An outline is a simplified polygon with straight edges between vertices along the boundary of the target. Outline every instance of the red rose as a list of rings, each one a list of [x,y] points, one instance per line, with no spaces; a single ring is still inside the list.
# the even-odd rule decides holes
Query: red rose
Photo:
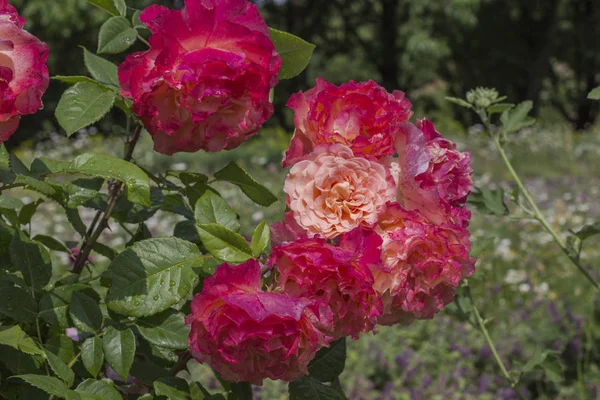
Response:
[[[43,106],[41,98],[49,85],[49,76],[46,64],[48,56],[48,46],[37,38],[22,29],[25,20],[18,15],[14,7],[9,4],[7,0],[0,0],[0,143],[9,139],[18,127],[21,116],[35,113]]]
[[[265,378],[290,381],[308,374],[307,367],[319,349],[327,345],[332,339],[321,332],[331,330],[331,311],[307,299],[299,299],[280,293],[263,292],[261,288],[261,267],[255,259],[238,266],[224,264],[219,267],[213,277],[205,279],[202,292],[194,297],[191,305],[192,313],[185,321],[191,328],[189,345],[193,356],[200,362],[206,362],[225,379],[236,382],[245,381],[260,386]]]
[[[269,92],[276,84],[281,61],[270,40],[268,28],[255,5],[245,0],[186,0],[186,9],[174,11],[159,5],[150,6],[141,13],[140,19],[151,31],[150,50],[130,55],[118,69],[122,93],[134,101],[133,112],[140,116],[154,140],[156,151],[169,155],[180,151],[193,152],[203,149],[211,152],[235,148],[255,134],[262,125],[273,113],[273,107],[269,100]]]

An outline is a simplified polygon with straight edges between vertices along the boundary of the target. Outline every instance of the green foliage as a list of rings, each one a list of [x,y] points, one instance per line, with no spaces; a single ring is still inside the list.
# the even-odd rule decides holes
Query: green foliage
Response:
[[[237,186],[253,201],[258,204],[266,207],[271,205],[278,200],[276,196],[270,192],[270,190],[253,178],[235,162],[232,162],[221,170],[215,173],[214,176],[217,180],[229,182]]]
[[[252,236],[251,245],[252,250],[254,255],[258,257],[266,250],[270,243],[270,237],[271,233],[270,228],[266,221],[262,221],[256,228]]]
[[[168,310],[160,314],[155,315],[151,317],[138,320],[136,325],[141,335],[145,339],[151,344],[165,348],[179,350],[187,348],[188,345],[187,340],[189,335],[190,329],[185,323],[185,318],[184,314],[172,310]]]
[[[290,79],[300,74],[308,65],[316,46],[308,42],[289,33],[270,28],[270,38],[274,45],[277,52],[282,59],[282,63],[278,78],[281,79]]]
[[[136,342],[134,334],[130,329],[122,330],[118,330],[112,327],[108,327],[105,331],[103,339],[103,349],[106,361],[123,380],[125,381],[133,364],[136,347]]]
[[[514,109],[508,109],[503,112],[500,119],[503,125],[505,133],[510,133],[521,130],[523,128],[531,126],[537,121],[533,118],[528,116],[533,107],[533,103],[530,101],[525,101],[516,106]]]
[[[120,16],[114,16],[105,22],[100,29],[99,33],[97,54],[117,54],[126,50],[134,44],[137,38],[137,31],[132,26],[128,19]]]
[[[206,191],[196,203],[194,215],[195,221],[199,224],[218,224],[236,232],[241,228],[237,216],[224,199],[211,191]]]
[[[331,343],[329,347],[321,349],[310,363],[308,368],[310,376],[322,382],[331,382],[337,379],[344,369],[346,361],[346,339],[343,338]]]
[[[469,196],[468,201],[469,203],[474,205],[482,212],[501,216],[509,214],[509,210],[505,202],[505,193],[503,189],[497,189],[493,190],[485,188],[474,188],[474,189]]]
[[[253,257],[252,249],[244,237],[228,228],[218,224],[196,224],[199,236],[204,246],[214,257],[226,262],[233,264],[238,264],[247,261]]]
[[[81,350],[81,359],[85,368],[94,378],[98,376],[102,368],[104,363],[104,359],[103,340],[97,337],[92,337],[85,340],[82,345]]]
[[[303,377],[289,384],[289,400],[344,400],[345,398],[341,393],[331,386],[326,385],[311,377]]]
[[[124,0],[86,0],[91,4],[92,4],[109,13],[115,16],[119,15],[124,16],[126,12],[126,5]]]
[[[90,297],[80,292],[75,291],[72,294],[69,312],[71,319],[76,327],[83,332],[94,333],[98,332],[102,328],[103,320],[103,316],[97,301]]]
[[[94,79],[103,84],[113,85],[119,88],[118,67],[111,62],[95,55],[83,47],[84,57],[84,63],[87,69]]]

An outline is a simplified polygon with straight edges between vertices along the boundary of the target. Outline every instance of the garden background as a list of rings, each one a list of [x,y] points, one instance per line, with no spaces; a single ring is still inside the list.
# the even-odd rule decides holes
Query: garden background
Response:
[[[136,150],[136,161],[157,171],[186,170],[211,173],[236,160],[283,199],[282,187],[286,171],[280,165],[282,153],[288,146],[292,128],[291,112],[282,106],[292,93],[312,87],[318,76],[337,84],[350,80],[373,79],[390,90],[399,89],[408,93],[417,114],[435,120],[438,129],[472,154],[476,187],[511,191],[514,186],[491,141],[481,134],[483,128],[469,112],[446,101],[445,96],[464,97],[465,92],[476,86],[495,87],[513,103],[533,99],[538,124],[511,136],[506,148],[515,166],[552,225],[566,238],[569,232],[600,219],[600,129],[597,124],[600,103],[587,99],[587,93],[600,84],[600,3],[593,0],[257,0],[269,25],[299,36],[318,45],[309,68],[298,77],[281,83],[275,90],[276,114],[259,135],[234,151],[211,154],[202,152],[165,157],[153,151],[150,137],[146,135]],[[486,318],[501,357],[509,367],[521,367],[538,352],[555,350],[558,362],[552,374],[548,369],[531,372],[522,382],[527,398],[564,399],[600,399],[600,304],[592,286],[570,264],[550,236],[536,222],[518,218],[516,210],[499,203],[495,216],[474,212],[471,228],[478,270],[470,282],[475,300]],[[381,328],[377,335],[366,335],[349,344],[347,366],[341,380],[349,399],[511,399],[517,397],[501,375],[480,332],[461,319],[449,307],[432,321],[417,321],[409,327]],[[28,23],[26,29],[50,44],[50,75],[86,75],[79,45],[92,49],[96,47],[98,29],[107,16],[83,0],[13,0]],[[34,116],[23,117],[20,129],[6,145],[26,162],[40,156],[68,160],[88,150],[110,153],[124,142],[109,119],[67,139],[54,118],[54,109],[66,85],[53,80],[44,98],[45,109]],[[284,201],[265,209],[255,205],[233,189],[223,186],[223,193],[236,212],[242,214],[243,233],[248,235],[262,218],[272,223],[282,217]],[[43,204],[31,225],[38,233],[69,240],[68,221],[58,205]],[[583,266],[600,280],[600,238],[586,240],[581,257]],[[160,211],[147,224],[154,236],[171,235],[178,219]],[[114,248],[123,248],[133,226],[113,226],[100,241]],[[288,398],[284,384],[270,383],[257,390],[257,398],[268,399]],[[182,1],[137,0],[129,4],[140,9],[152,3],[181,7]],[[81,213],[88,224],[96,212],[90,209]],[[113,122],[125,117],[114,110]],[[68,270],[68,259],[61,264]]]

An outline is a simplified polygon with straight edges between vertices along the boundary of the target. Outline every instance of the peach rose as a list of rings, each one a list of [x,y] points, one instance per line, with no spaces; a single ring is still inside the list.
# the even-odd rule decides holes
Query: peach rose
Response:
[[[366,227],[372,226],[377,220],[378,214],[387,202],[395,197],[395,189],[393,179],[387,168],[375,160],[362,156],[355,156],[350,148],[339,144],[318,146],[306,159],[295,164],[288,175],[284,187],[287,197],[287,203],[298,225],[312,235],[320,235],[326,238],[332,238],[361,226]]]

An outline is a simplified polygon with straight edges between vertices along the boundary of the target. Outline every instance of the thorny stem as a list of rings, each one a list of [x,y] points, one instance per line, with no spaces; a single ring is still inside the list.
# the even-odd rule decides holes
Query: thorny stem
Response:
[[[110,190],[108,203],[101,219],[98,221],[101,212],[97,214],[80,249],[79,253],[72,272],[76,274],[80,274],[94,246],[104,230],[109,227],[109,219],[120,196],[124,184],[120,182],[115,182],[112,186]],[[141,134],[142,126],[138,125],[133,132],[133,136],[127,147],[126,153],[124,157],[124,161],[131,161],[133,152]]]
[[[471,293],[470,288],[467,283],[465,290],[470,300],[472,307],[472,313],[475,318],[477,323],[477,327],[481,332],[485,338],[487,343],[491,350],[494,358],[502,373],[511,386],[514,391],[520,399],[525,400],[521,393],[519,392],[518,387],[518,382],[512,377],[502,361],[498,353],[491,337],[486,327],[486,323],[481,316],[478,309],[475,304],[472,297]]]
[[[495,145],[501,157],[515,182],[529,204],[534,217],[545,229],[553,238],[554,240],[571,261],[579,270],[592,284],[596,289],[600,291],[600,285],[584,267],[580,263],[577,255],[570,251],[566,244],[558,234],[550,225],[540,210],[536,203],[518,175],[508,157],[503,147],[497,134],[493,134],[490,125],[489,120],[482,118],[485,126],[488,132],[492,137]]]

